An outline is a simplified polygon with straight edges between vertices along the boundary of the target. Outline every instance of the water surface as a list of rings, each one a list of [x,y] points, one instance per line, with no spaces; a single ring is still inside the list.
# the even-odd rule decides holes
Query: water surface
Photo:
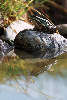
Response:
[[[0,58],[0,99],[3,100],[34,100],[63,100],[67,100],[67,53],[65,53],[55,58],[48,59],[36,58],[35,58],[31,55],[29,55],[25,53],[23,53],[23,56],[19,51],[18,54],[15,54],[13,50],[11,53],[10,53],[6,56]]]

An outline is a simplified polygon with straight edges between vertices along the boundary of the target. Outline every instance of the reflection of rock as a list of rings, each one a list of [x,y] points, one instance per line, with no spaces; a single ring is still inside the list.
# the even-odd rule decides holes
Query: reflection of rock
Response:
[[[34,58],[34,56],[24,51],[18,49],[14,49],[14,53],[18,56],[23,59],[29,59]]]
[[[22,49],[29,52],[34,54],[35,53],[37,55],[41,54],[45,57],[52,57],[53,55],[53,57],[60,54],[64,51],[64,47],[66,47],[67,45],[67,39],[66,39],[62,36],[61,35],[56,33],[52,34],[48,34],[41,32],[40,32],[33,30],[26,30],[19,32],[19,33],[16,37],[14,43],[15,43],[15,47],[18,48]]]
[[[27,23],[21,20],[18,20],[12,23],[7,27],[5,31],[6,31],[5,34],[6,34],[6,38],[10,39],[8,40],[13,40],[13,42],[17,34],[21,31],[25,29],[33,29],[34,27],[34,26]]]
[[[34,75],[38,75],[38,74],[51,69],[52,66],[56,63],[56,59],[55,58],[53,59],[54,58],[50,59],[43,59],[39,57],[38,59],[37,56],[34,55],[34,56],[28,53],[21,50],[15,49],[15,51],[16,55],[20,57],[20,59],[23,59],[21,60],[25,62],[21,64],[23,65],[21,66],[24,66],[28,73],[29,71],[29,74]],[[18,63],[17,65],[19,65]],[[40,56],[40,55],[39,54],[39,56]]]
[[[38,74],[45,72],[43,71],[47,71],[51,70],[52,66],[53,66],[57,63],[55,59],[36,59],[36,62],[34,62],[34,60],[29,64],[34,65],[32,72],[31,70],[31,75],[40,75]]]

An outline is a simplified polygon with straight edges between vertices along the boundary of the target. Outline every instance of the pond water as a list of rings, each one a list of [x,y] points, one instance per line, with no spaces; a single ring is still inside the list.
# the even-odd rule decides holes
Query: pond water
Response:
[[[67,69],[67,53],[65,53],[55,58],[47,59],[35,58],[31,55],[25,54],[27,55],[26,57],[24,53],[18,52],[17,54],[13,51],[6,56],[0,58],[0,99],[3,100],[67,100]]]

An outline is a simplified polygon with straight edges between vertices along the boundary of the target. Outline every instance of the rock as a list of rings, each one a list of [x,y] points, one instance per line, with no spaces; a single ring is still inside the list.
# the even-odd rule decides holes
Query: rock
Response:
[[[57,29],[59,30],[60,34],[66,37],[67,37],[67,24],[59,24],[61,25],[57,25]]]
[[[33,30],[26,30],[19,32],[19,33],[16,37],[14,41],[15,47],[15,48],[19,48],[23,50],[30,52],[28,53],[33,53],[34,55],[34,53],[39,55],[40,54],[44,54],[45,56],[45,53],[47,57],[48,56],[57,55],[59,51],[61,55],[62,50],[63,52],[64,50],[64,48],[67,47],[67,39],[66,39],[62,36],[61,35],[56,33],[52,34],[49,34],[37,31]]]
[[[35,51],[45,51],[45,47],[47,44],[50,45],[51,44],[51,41],[49,37],[50,36],[41,32],[38,32],[38,31],[33,31],[33,30],[24,30],[24,31],[19,32],[19,34],[16,37],[14,42],[15,43],[15,47],[20,48],[20,49],[23,49],[30,52],[35,52]],[[48,37],[47,43],[46,42],[45,40],[44,37]],[[49,40],[50,40],[50,41]],[[49,41],[49,42],[48,41]]]
[[[13,46],[10,46],[8,43],[4,42],[0,39],[0,57],[5,55],[10,52],[13,48]]]
[[[5,31],[6,38],[8,38],[10,40],[14,41],[14,40],[16,36],[19,32],[24,30],[27,29],[33,29],[34,27],[34,26],[27,23],[21,20],[16,20],[18,21],[15,21],[8,26]]]

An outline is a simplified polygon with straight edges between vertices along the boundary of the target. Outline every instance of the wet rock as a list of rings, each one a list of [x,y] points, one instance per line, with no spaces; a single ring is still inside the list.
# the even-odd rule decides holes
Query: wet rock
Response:
[[[4,56],[5,55],[10,52],[13,48],[13,46],[10,46],[8,43],[4,42],[0,39],[0,57]]]
[[[30,52],[41,51],[45,51],[46,46],[48,49],[49,47],[50,46],[52,42],[49,35],[47,34],[45,34],[41,32],[30,30],[25,30],[20,32],[19,33],[16,37],[14,43],[15,43],[15,47],[22,49],[23,49]],[[46,37],[48,37],[46,41],[44,38]],[[50,45],[48,47],[45,45]],[[47,40],[47,44],[46,42]],[[49,41],[49,42],[48,43],[48,41]]]
[[[59,24],[61,25],[57,25],[57,29],[59,30],[60,34],[66,37],[67,39],[67,24]]]
[[[47,57],[55,56],[62,53],[63,52],[65,47],[67,47],[67,39],[66,39],[62,36],[61,35],[56,33],[52,34],[49,34],[37,31],[33,30],[26,30],[19,32],[19,33],[16,37],[14,43],[16,48],[19,48],[23,50],[27,51],[36,55],[40,55],[39,54],[41,55],[42,53],[42,56]]]
[[[27,23],[21,20],[16,20],[18,21],[15,21],[8,26],[5,31],[6,38],[8,38],[10,40],[14,41],[14,40],[16,36],[19,32],[24,30],[27,29],[33,29],[34,27],[34,26]]]

